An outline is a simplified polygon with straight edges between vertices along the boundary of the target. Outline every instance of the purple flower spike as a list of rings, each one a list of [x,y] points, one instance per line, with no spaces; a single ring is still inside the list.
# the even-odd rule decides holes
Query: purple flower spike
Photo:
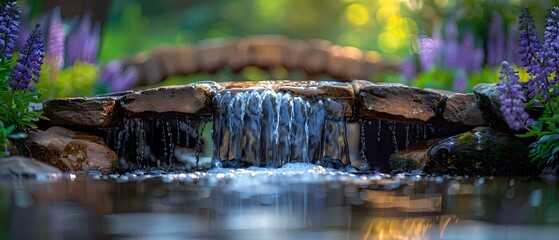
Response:
[[[14,68],[10,76],[11,79],[9,85],[15,90],[28,90],[34,93],[35,89],[31,82],[32,80],[35,84],[39,82],[41,67],[43,63],[44,53],[44,42],[42,38],[42,34],[39,28],[39,25],[37,25],[27,41],[17,61],[17,64]]]
[[[50,21],[50,25],[48,30],[47,53],[47,57],[46,61],[49,66],[53,66],[58,69],[62,69],[64,65],[64,46],[65,36],[59,8],[56,8],[53,12]]]
[[[441,54],[444,60],[443,64],[447,67],[452,68],[459,68],[464,60],[461,56],[460,45],[458,38],[458,28],[454,19],[451,19],[445,26],[444,30],[445,42],[443,42],[443,46],[444,52]]]
[[[512,130],[518,131],[532,126],[534,122],[525,111],[524,107],[525,97],[521,90],[521,87],[518,81],[518,73],[512,68],[508,62],[503,61],[501,65],[500,75],[499,78],[501,82],[497,84],[497,89],[502,93],[500,97],[501,107],[500,109],[507,123]]]
[[[440,38],[436,37],[431,38],[427,37],[421,37],[419,41],[420,45],[420,54],[419,56],[420,60],[420,64],[423,71],[427,71],[433,67],[437,65],[437,60],[441,54],[443,42]]]
[[[400,66],[400,70],[402,74],[406,79],[408,82],[412,80],[416,77],[418,73],[417,72],[416,66],[413,60],[414,59],[409,58],[401,62]]]
[[[463,69],[460,69],[457,74],[456,79],[455,77],[454,82],[453,91],[458,92],[464,92],[467,90],[468,86],[467,74],[466,73]]]
[[[461,52],[460,56],[461,62],[461,68],[465,70],[469,73],[474,72],[478,70],[482,67],[484,58],[484,51],[481,49],[475,47],[475,43],[473,34],[469,31],[464,37],[461,47],[460,46]]]
[[[117,60],[108,63],[104,68],[101,74],[100,78],[100,82],[108,85],[111,91],[122,91],[131,89],[134,85],[137,77],[137,70],[133,67],[128,67],[125,69],[121,62]]]
[[[489,36],[487,50],[487,63],[491,66],[496,66],[504,59],[505,51],[505,40],[504,25],[502,17],[498,12],[493,12],[492,20],[489,25],[489,29],[488,36]]]
[[[15,40],[17,39],[19,24],[20,11],[18,7],[16,2],[6,2],[1,5],[0,10],[0,57],[6,57],[9,61],[12,57],[12,51],[15,46]]]
[[[557,85],[557,75],[559,72],[559,13],[559,7],[554,7],[549,10],[547,17],[547,22],[544,34],[544,38],[545,40],[542,46],[542,52],[541,54],[546,61],[545,62],[544,70],[543,75],[545,75],[547,81],[547,76],[551,76],[555,72],[556,75],[542,88],[548,95],[550,89],[549,85]],[[557,94],[557,89],[553,90],[553,94]]]
[[[528,89],[529,93],[528,97],[532,98],[539,94],[547,98],[548,94],[548,89],[544,89],[547,84],[547,77],[542,72],[541,62],[538,60],[542,57],[540,52],[541,48],[540,41],[536,33],[533,19],[526,8],[524,9],[519,17],[520,33],[519,44],[520,50],[519,52],[522,56],[521,60],[526,70],[531,76],[528,82]]]
[[[92,26],[91,18],[90,15],[87,15],[82,18],[80,22],[74,29],[70,34],[68,38],[67,61],[69,64],[73,64],[77,61],[85,62],[90,63],[96,63],[99,46],[100,38],[100,25],[96,24]]]

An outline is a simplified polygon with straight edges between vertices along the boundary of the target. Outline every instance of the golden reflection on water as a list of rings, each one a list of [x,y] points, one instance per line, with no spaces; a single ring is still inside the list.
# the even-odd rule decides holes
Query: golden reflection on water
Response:
[[[449,224],[456,224],[459,222],[459,218],[454,215],[441,215],[443,216],[421,217],[370,217],[365,220],[362,229],[364,239],[425,239],[434,234],[429,230],[434,230],[438,228],[440,238],[444,238],[444,232]]]
[[[369,205],[374,208],[396,208],[400,211],[405,212],[441,212],[442,202],[442,194],[425,194],[403,195],[400,196],[396,195],[396,192],[379,191],[371,190],[363,190],[362,195],[363,200]]]

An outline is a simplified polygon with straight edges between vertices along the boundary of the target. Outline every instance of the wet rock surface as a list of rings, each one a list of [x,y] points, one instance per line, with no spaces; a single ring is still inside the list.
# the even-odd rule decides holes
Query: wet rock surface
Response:
[[[45,101],[43,107],[43,112],[45,117],[49,118],[49,123],[53,125],[60,125],[64,126],[71,125],[75,125],[93,127],[105,127],[114,123],[115,119],[116,98],[110,97],[97,97],[93,98],[76,98],[54,99]]]
[[[403,171],[416,169],[444,173],[453,172],[491,174],[498,169],[497,164],[486,164],[484,159],[504,159],[492,155],[470,142],[455,144],[456,139],[469,139],[473,136],[492,140],[519,142],[513,137],[509,138],[478,130],[455,136],[454,140],[445,140],[438,144],[430,142],[428,146],[434,145],[427,156],[426,146],[418,147],[413,145],[417,140],[444,137],[468,131],[477,126],[504,124],[499,122],[498,95],[494,85],[482,84],[475,87],[476,94],[465,94],[414,88],[400,84],[378,83],[357,79],[351,82],[274,80],[276,81],[214,82],[209,81],[180,86],[171,86],[142,90],[113,93],[93,98],[76,98],[48,100],[45,104],[45,114],[51,118],[50,124],[56,126],[73,125],[74,130],[84,126],[84,131],[111,134],[113,149],[117,149],[123,139],[133,135],[137,138],[127,149],[143,149],[143,145],[150,145],[147,133],[152,137],[173,132],[177,135],[163,141],[161,154],[149,154],[151,162],[157,162],[162,154],[169,163],[173,158],[173,143],[183,147],[187,143],[178,140],[178,136],[192,130],[171,130],[194,117],[208,118],[218,112],[222,114],[239,110],[243,120],[239,122],[239,131],[245,132],[246,128],[258,127],[263,114],[272,110],[258,110],[257,100],[268,103],[276,111],[284,107],[278,107],[276,101],[261,101],[263,97],[273,93],[286,94],[299,105],[290,106],[287,100],[285,110],[306,112],[312,105],[321,104],[328,110],[322,113],[338,119],[345,115],[345,120],[386,121],[368,132],[375,132],[376,142],[368,141],[367,146],[374,148],[390,141],[395,153],[389,151],[382,156],[382,169],[387,170],[389,164],[393,170]],[[59,141],[85,141],[106,147],[102,139],[88,134],[82,134],[63,128],[52,127],[45,134],[52,136]],[[128,135],[118,133],[124,129],[134,132],[146,123],[139,119],[144,119],[164,133],[149,131]],[[252,43],[263,49],[257,51],[276,51],[280,43],[264,39]],[[252,101],[230,104],[238,93],[261,96]],[[335,144],[325,144],[321,152],[337,152]],[[292,121],[303,122],[317,114],[311,112],[309,116],[300,119],[294,112]],[[82,169],[82,167],[69,162],[67,169]],[[142,160],[148,152],[130,155]],[[321,138],[313,135],[315,130],[305,130],[310,134],[308,139]],[[511,165],[509,172],[516,171],[517,165]],[[498,151],[508,151],[496,143]],[[251,142],[257,143],[260,135],[255,136]],[[340,142],[340,139],[329,139],[329,143]],[[482,162],[467,162],[478,157]],[[225,100],[221,99],[228,91],[230,96]],[[288,124],[294,133],[299,130]],[[178,71],[173,66],[167,71]],[[278,117],[266,116],[275,121]],[[107,127],[111,128],[111,132],[104,132]],[[515,159],[525,158],[505,155]],[[303,99],[310,102],[301,105]],[[59,156],[62,151],[54,149]],[[337,131],[346,131],[336,126]],[[378,156],[371,156],[379,162]],[[244,136],[241,132],[234,136]],[[262,61],[281,61],[270,59]],[[176,119],[171,122],[164,119]],[[298,149],[295,145],[289,149]],[[229,156],[222,159],[234,159]],[[381,140],[380,135],[387,135]],[[216,94],[222,97],[215,99]],[[245,43],[248,51],[249,43]],[[344,165],[348,162],[344,157]],[[163,48],[161,52],[169,51]],[[258,144],[248,144],[254,147]]]
[[[487,122],[482,118],[482,114],[481,110],[477,107],[474,94],[467,94],[457,93],[452,95],[447,98],[445,108],[443,112],[443,119],[452,124],[457,124],[461,126],[470,127],[480,126],[487,125]]]
[[[559,178],[559,165],[556,161],[555,163],[547,166],[543,169],[541,175],[540,173],[540,177],[552,180],[558,180]]]
[[[517,175],[529,175],[535,173],[535,169],[532,168],[528,157],[529,148],[511,134],[502,132],[486,127],[478,127],[469,132],[453,136],[440,141],[431,147],[427,152],[429,159],[423,170],[426,172],[441,173],[449,173],[463,175],[508,175],[512,176]]]
[[[435,92],[416,88],[394,85],[377,85],[360,88],[359,96],[359,116],[369,119],[379,119],[393,121],[424,123],[431,121],[435,118],[441,104],[441,95]]]
[[[487,84],[483,83],[476,85],[473,89],[473,93],[475,94],[477,106],[481,110],[482,114],[482,118],[487,122],[493,127],[508,130],[508,126],[500,110],[501,104],[499,98],[501,94],[497,89],[495,84]]]
[[[438,138],[436,139],[425,140],[417,142],[412,145],[407,149],[398,152],[391,155],[389,159],[389,164],[391,169],[395,171],[401,172],[417,170],[423,170],[429,159],[427,152],[431,146],[435,144],[442,139]]]
[[[116,154],[110,149],[102,143],[102,139],[96,136],[57,127],[53,127],[45,131],[40,130],[29,132],[28,142],[30,146],[31,156],[41,161],[52,165],[62,170],[78,171],[87,170],[97,170],[106,173],[112,172],[115,168],[116,162]]]
[[[209,87],[202,85],[187,85],[183,86],[174,86],[162,87],[146,90],[139,91],[124,95],[119,101],[123,112],[128,117],[138,117],[151,116],[161,114],[183,114],[187,115],[204,114],[209,113],[209,106],[211,98]]]
[[[469,175],[496,176],[513,176],[538,175],[537,169],[529,163],[528,152],[528,148],[518,139],[514,135],[486,127],[477,127],[471,131],[446,138],[440,138],[417,142],[408,149],[395,153],[391,155],[389,161],[391,169],[398,172],[407,172],[415,170],[420,170],[430,174],[446,174]]]
[[[59,174],[63,173],[60,170],[48,164],[29,158],[21,156],[10,156],[8,157],[0,158],[0,177],[13,176],[26,176],[37,177],[41,175]]]

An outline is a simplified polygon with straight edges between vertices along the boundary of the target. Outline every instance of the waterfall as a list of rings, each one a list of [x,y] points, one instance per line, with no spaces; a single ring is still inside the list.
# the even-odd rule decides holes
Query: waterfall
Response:
[[[277,92],[268,89],[246,92],[241,92],[234,94],[228,91],[216,94],[215,102],[217,111],[213,117],[214,162],[221,163],[225,166],[261,166],[278,167],[291,162],[316,163],[325,158],[338,160],[346,166],[349,162],[349,155],[347,146],[346,129],[343,104],[331,99],[309,99],[294,96],[288,92]]]

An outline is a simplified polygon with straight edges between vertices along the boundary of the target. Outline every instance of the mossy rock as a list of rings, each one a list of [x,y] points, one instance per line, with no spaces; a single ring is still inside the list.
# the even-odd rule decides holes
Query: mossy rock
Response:
[[[413,144],[407,149],[392,154],[389,158],[389,163],[391,170],[399,172],[403,172],[415,170],[423,170],[423,169],[429,160],[427,153],[428,149],[434,144],[441,140],[441,138],[433,139],[421,141],[417,142]]]
[[[490,175],[507,176],[530,175],[538,174],[536,168],[530,164],[528,156],[529,148],[513,135],[508,133],[498,131],[492,128],[478,127],[469,132],[456,135],[445,139],[432,146],[427,152],[429,159],[423,170],[426,172],[431,172],[448,174],[471,175]]]

